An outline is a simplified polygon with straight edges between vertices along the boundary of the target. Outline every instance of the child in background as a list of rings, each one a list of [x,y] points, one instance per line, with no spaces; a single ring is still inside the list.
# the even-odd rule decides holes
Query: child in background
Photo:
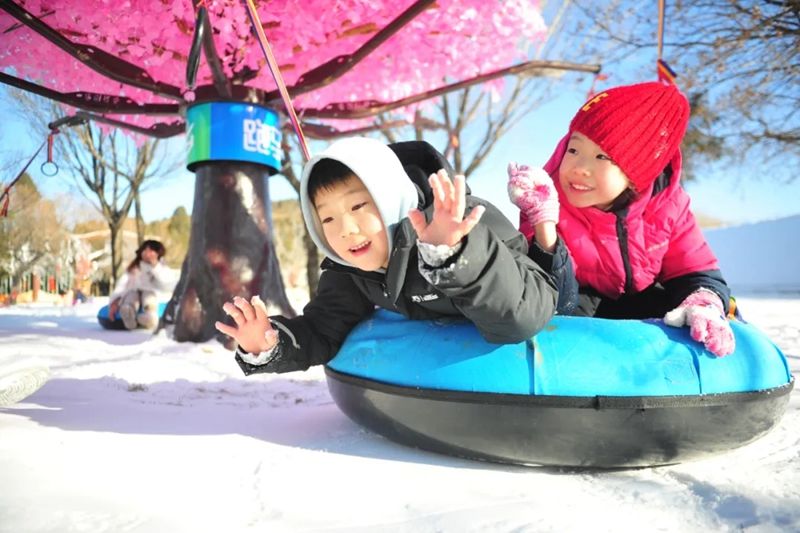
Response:
[[[110,298],[108,318],[113,319],[118,311],[126,329],[131,330],[140,327],[151,329],[157,325],[159,320],[158,311],[159,302],[168,299],[177,281],[175,272],[161,261],[166,252],[164,245],[158,240],[145,240],[136,251],[136,256],[128,266],[125,273],[120,277]]]
[[[288,372],[326,363],[335,356],[349,332],[379,306],[415,320],[462,316],[474,323],[484,339],[494,343],[515,343],[530,338],[550,320],[556,308],[556,291],[550,276],[527,256],[527,241],[493,205],[468,194],[463,175],[451,180],[446,159],[425,142],[409,142],[386,145],[369,137],[339,140],[305,165],[301,180],[300,197],[304,219],[314,241],[326,254],[317,292],[298,317],[267,316],[265,305],[257,296],[249,301],[238,297],[222,306],[236,325],[216,324],[217,329],[238,341],[236,360],[246,375],[255,372]]]
[[[692,336],[718,357],[734,352],[735,340],[726,316],[731,296],[717,262],[690,209],[690,199],[680,185],[681,161],[680,145],[688,125],[689,103],[676,86],[654,82],[611,88],[593,97],[578,110],[567,133],[542,171],[511,163],[509,167],[509,197],[521,210],[520,230],[531,240],[531,256],[571,257],[571,263],[558,283],[560,292],[559,313],[613,318],[663,318],[669,326],[689,326]]]

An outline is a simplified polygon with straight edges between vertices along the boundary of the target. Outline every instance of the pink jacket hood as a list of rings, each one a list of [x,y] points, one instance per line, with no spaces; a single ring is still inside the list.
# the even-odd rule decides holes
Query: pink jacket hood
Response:
[[[559,143],[550,159],[544,167],[553,180],[559,195],[560,215],[557,227],[559,235],[565,242],[572,258],[576,276],[581,286],[590,286],[607,297],[616,298],[626,292],[625,250],[632,275],[632,292],[639,292],[656,282],[662,282],[694,272],[718,269],[717,261],[701,232],[690,210],[690,199],[680,185],[681,157],[680,149],[672,159],[673,175],[667,188],[653,195],[653,183],[630,204],[624,217],[622,227],[618,229],[618,214],[594,208],[576,208],[568,203],[559,183],[558,169],[567,147],[567,135]],[[521,214],[520,230],[530,240],[533,236],[533,229],[525,217]]]

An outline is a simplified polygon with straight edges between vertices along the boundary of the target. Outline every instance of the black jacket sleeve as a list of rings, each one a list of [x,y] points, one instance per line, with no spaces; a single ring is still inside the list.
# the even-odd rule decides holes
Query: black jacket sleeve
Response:
[[[327,363],[335,356],[349,332],[362,320],[373,312],[375,307],[355,285],[348,274],[327,269],[321,274],[317,292],[305,307],[302,315],[291,319],[280,316],[270,317],[279,333],[279,343],[277,351],[269,361],[262,365],[252,365],[245,362],[237,354],[236,359],[245,374],[258,373],[281,373],[307,369],[311,366]]]
[[[532,240],[528,254],[530,258],[545,270],[553,280],[558,292],[556,313],[560,315],[576,315],[579,302],[579,285],[576,278],[573,265],[566,246],[562,239],[558,237],[554,253],[549,253],[542,249],[535,239]]]
[[[671,308],[675,308],[688,296],[692,293],[702,288],[710,290],[718,295],[722,301],[724,308],[726,314],[729,310],[731,292],[724,279],[720,270],[711,270],[696,272],[673,278],[663,283]]]
[[[541,267],[528,257],[526,240],[495,206],[474,197],[469,197],[468,206],[483,205],[487,208],[480,221],[464,239],[461,250],[440,267],[427,269],[426,278],[438,290],[451,299],[456,307],[473,323],[487,341],[495,343],[515,343],[528,339],[542,329],[555,313],[557,293],[554,281]]]

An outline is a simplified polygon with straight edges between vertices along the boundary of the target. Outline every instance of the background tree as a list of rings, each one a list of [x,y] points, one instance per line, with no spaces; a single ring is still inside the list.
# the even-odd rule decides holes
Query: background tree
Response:
[[[13,286],[18,286],[22,275],[27,274],[38,268],[47,268],[54,267],[66,242],[67,233],[58,218],[59,206],[53,201],[44,199],[30,176],[26,172],[14,187],[7,217],[0,218],[0,273],[11,277]]]
[[[796,0],[697,0],[692,2],[667,2],[663,56],[678,74],[678,84],[689,96],[693,111],[686,142],[690,176],[697,173],[698,165],[721,159],[731,166],[746,158],[754,158],[764,164],[764,176],[785,181],[796,179],[800,152],[800,3]],[[657,45],[656,30],[658,17],[656,4],[629,0],[604,3],[576,0],[578,15],[569,30],[577,39],[588,27],[599,36],[590,43],[593,52],[605,58],[606,72],[624,73],[633,54],[650,49],[653,60],[638,70],[641,81],[653,79]]]
[[[300,235],[302,242],[303,255],[306,259],[305,264],[306,280],[309,298],[315,293],[318,284],[320,272],[319,268],[322,257],[304,223]],[[300,150],[295,139],[290,136],[286,136],[282,145],[283,156],[281,173],[299,196],[301,171]]]
[[[452,163],[455,171],[469,178],[481,165],[503,136],[551,98],[556,87],[564,91],[565,85],[584,83],[590,68],[602,63],[591,57],[586,71],[577,73],[554,69],[543,68],[488,82],[480,86],[469,87],[431,100],[417,107],[410,119],[403,121],[401,115],[386,113],[378,117],[378,122],[385,126],[380,130],[389,142],[412,139],[426,140],[438,148]],[[567,0],[559,2],[539,2],[546,25],[546,32],[541,40],[529,43],[525,55],[532,60],[548,59],[556,61],[562,58],[562,30],[571,2]],[[585,46],[579,42],[571,42],[571,57],[587,64],[581,52]]]
[[[145,227],[141,212],[140,191],[152,181],[174,172],[183,162],[182,154],[177,157],[165,149],[163,140],[140,137],[132,138],[119,130],[88,122],[78,126],[61,128],[61,133],[55,136],[53,157],[61,172],[71,178],[83,197],[87,199],[103,219],[109,229],[112,286],[116,283],[123,259],[121,252],[120,232],[134,205],[138,243],[144,240]],[[43,139],[49,131],[48,124],[65,117],[65,111],[60,106],[19,90],[13,90],[11,94],[19,110],[40,134]]]
[[[187,252],[191,229],[191,217],[183,206],[178,206],[168,220],[166,231],[167,241],[167,250],[166,259],[169,264],[179,266]],[[164,235],[164,232],[152,233]]]
[[[94,124],[88,123],[66,131],[59,139],[63,144],[63,161],[70,171],[80,179],[87,198],[97,209],[107,224],[110,234],[112,266],[112,281],[116,283],[122,261],[118,238],[119,232],[128,217],[132,204],[137,203],[136,221],[137,239],[140,244],[144,238],[144,225],[141,215],[139,194],[146,182],[172,171],[177,165],[174,159],[158,151],[160,140],[146,139],[137,145],[118,130],[114,129],[106,131]]]

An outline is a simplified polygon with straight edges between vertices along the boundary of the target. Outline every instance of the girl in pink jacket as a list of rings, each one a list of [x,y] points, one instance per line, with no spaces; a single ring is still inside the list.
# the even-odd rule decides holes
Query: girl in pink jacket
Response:
[[[521,211],[520,230],[529,238],[531,257],[541,264],[550,261],[559,274],[559,313],[613,318],[663,318],[668,325],[690,327],[692,337],[718,356],[734,352],[734,336],[726,318],[731,296],[715,258],[689,208],[689,197],[680,186],[681,156],[679,146],[688,125],[689,103],[675,85],[653,82],[612,88],[595,95],[578,110],[567,133],[542,171],[513,163],[509,164],[509,196]]]

